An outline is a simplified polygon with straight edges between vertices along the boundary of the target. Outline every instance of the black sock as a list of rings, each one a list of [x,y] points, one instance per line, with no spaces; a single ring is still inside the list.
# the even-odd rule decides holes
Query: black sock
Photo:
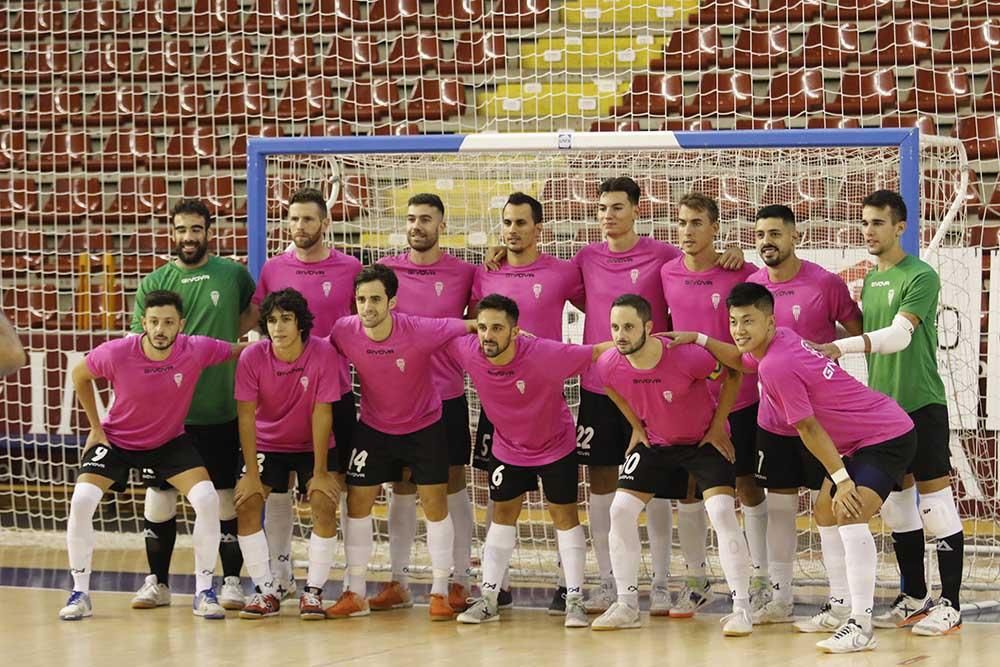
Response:
[[[942,591],[942,597],[948,600],[954,609],[960,610],[960,603],[959,599],[964,565],[964,532],[960,531],[948,537],[936,540],[937,554]]]
[[[237,539],[237,518],[220,521],[221,537],[219,551],[224,577],[239,577],[243,564],[243,556]]]
[[[158,582],[169,586],[169,569],[177,534],[177,521],[175,516],[167,521],[158,523],[152,522],[147,519],[144,520],[144,532],[147,557],[151,574],[156,575]]]
[[[901,577],[901,589],[903,593],[917,599],[923,599],[927,594],[927,588],[924,570],[924,558],[925,544],[923,528],[903,533],[892,532],[894,549]]]

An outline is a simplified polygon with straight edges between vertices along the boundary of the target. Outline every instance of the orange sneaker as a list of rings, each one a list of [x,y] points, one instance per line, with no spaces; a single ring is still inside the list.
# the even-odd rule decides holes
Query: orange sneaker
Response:
[[[385,611],[404,608],[411,608],[413,604],[409,589],[400,583],[395,581],[380,584],[379,592],[373,597],[368,599],[368,604],[373,611]]]
[[[366,616],[370,614],[369,604],[365,598],[351,591],[345,591],[334,605],[326,609],[326,617],[332,619]]]
[[[453,620],[455,612],[449,603],[448,598],[439,594],[431,594],[429,600],[429,613],[431,621],[449,621]]]
[[[462,584],[456,583],[449,584],[448,601],[451,608],[457,612],[463,612],[468,608],[469,604],[468,600],[471,596],[471,593],[467,587]]]

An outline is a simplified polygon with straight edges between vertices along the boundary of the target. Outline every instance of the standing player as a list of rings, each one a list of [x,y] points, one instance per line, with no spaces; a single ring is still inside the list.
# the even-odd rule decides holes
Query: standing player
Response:
[[[141,334],[146,295],[151,291],[164,289],[178,292],[186,306],[186,329],[191,334],[208,336],[233,343],[257,324],[257,307],[250,302],[255,284],[244,266],[237,262],[212,255],[208,250],[212,235],[212,217],[206,206],[199,200],[185,199],[178,202],[171,212],[176,259],[153,272],[141,281],[136,294],[132,331]],[[225,609],[240,609],[245,602],[239,578],[243,561],[237,538],[237,522],[233,496],[239,459],[239,439],[235,401],[233,397],[235,364],[227,363],[206,370],[201,376],[185,425],[219,495],[222,536],[219,549],[224,577],[219,599]],[[147,557],[151,573],[132,601],[132,608],[141,609],[170,605],[168,574],[177,532],[176,516],[177,490],[164,480],[145,478],[147,486],[144,507],[144,530]]]
[[[851,598],[851,615],[831,637],[816,644],[828,653],[846,653],[870,650],[876,647],[872,624],[877,554],[869,522],[894,487],[900,483],[917,449],[913,422],[892,399],[859,383],[844,370],[815,350],[795,332],[775,325],[773,295],[762,285],[747,283],[734,287],[727,299],[733,345],[698,334],[684,333],[671,334],[676,344],[683,342],[701,344],[728,367],[757,373],[763,395],[774,405],[780,419],[796,428],[803,443],[822,464],[827,474],[818,497],[815,514],[821,533],[824,558],[833,594]]]
[[[492,415],[494,426],[489,474],[491,498],[494,502],[493,520],[488,530],[483,552],[482,596],[457,621],[476,624],[499,620],[499,589],[516,544],[517,522],[527,492],[536,490],[540,478],[555,529],[560,560],[566,583],[565,627],[586,627],[588,623],[582,592],[587,547],[577,505],[578,481],[575,427],[563,394],[565,380],[584,371],[599,353],[599,347],[570,345],[541,338],[518,338],[518,305],[511,299],[494,293],[481,299],[477,307],[478,337],[468,336],[452,341],[446,350],[469,372],[484,408]]]
[[[327,338],[336,319],[350,314],[353,301],[353,280],[362,268],[359,260],[329,246],[325,240],[330,224],[326,199],[319,190],[305,188],[293,193],[289,200],[286,226],[295,246],[269,259],[263,266],[252,302],[259,305],[268,294],[286,288],[294,289],[306,297],[313,319],[312,335]],[[278,595],[283,599],[294,595],[297,588],[292,569],[291,546],[293,528],[294,494],[292,490],[280,492],[273,489],[266,501],[265,512],[266,534],[273,571],[278,583]],[[343,393],[333,404],[333,419],[336,442],[340,445],[335,451],[341,458],[337,461],[339,470],[345,470],[350,441],[357,417],[349,364],[346,359],[340,358],[340,383]]]
[[[439,244],[439,237],[446,229],[444,204],[438,195],[421,192],[409,198],[406,223],[409,252],[383,259],[379,262],[392,268],[398,277],[397,312],[426,317],[462,318],[469,302],[476,267],[443,251]],[[447,437],[449,455],[448,510],[454,526],[454,573],[448,596],[449,605],[457,611],[464,611],[470,596],[469,575],[474,524],[473,509],[466,487],[466,467],[469,463],[471,444],[468,407],[462,369],[444,352],[435,355],[431,371],[442,400],[443,419]],[[392,580],[381,585],[378,594],[368,601],[374,611],[412,606],[408,583],[409,564],[416,533],[416,490],[411,481],[395,482],[389,508],[388,525]]]
[[[662,483],[662,478],[678,466],[696,478],[705,498],[705,506],[718,537],[720,562],[728,585],[733,594],[733,612],[722,619],[725,636],[748,636],[752,631],[749,595],[749,553],[735,512],[734,489],[733,446],[728,434],[728,415],[740,389],[741,374],[737,371],[725,375],[717,404],[708,380],[718,378],[724,371],[711,354],[696,347],[670,348],[653,334],[652,314],[649,302],[637,295],[625,294],[614,301],[610,319],[616,349],[605,352],[595,365],[609,397],[618,405],[633,427],[628,455],[623,466],[612,507],[611,545],[612,565],[618,589],[618,600],[591,625],[593,630],[614,630],[639,627],[638,590],[638,570],[641,548],[638,532],[638,516]]]
[[[765,265],[746,280],[764,285],[775,296],[775,325],[788,328],[807,340],[827,344],[836,338],[838,321],[850,335],[858,335],[862,330],[861,314],[843,279],[818,265],[798,258],[795,249],[798,238],[794,212],[784,204],[761,207],[756,216],[755,229],[756,249]],[[754,611],[754,624],[791,622],[793,618],[792,574],[797,542],[795,520],[798,508],[798,489],[803,486],[817,491],[823,480],[823,467],[804,446],[795,428],[784,421],[771,401],[761,396],[757,430],[755,472],[759,485],[767,489],[767,553],[773,599]],[[850,614],[846,599],[831,599],[817,616],[796,625],[797,629],[808,631],[836,630]]]
[[[864,352],[867,356],[869,386],[890,396],[900,404],[916,425],[917,452],[902,486],[904,490],[890,494],[882,511],[882,518],[892,531],[894,547],[901,574],[902,591],[888,612],[875,617],[875,627],[899,627],[912,625],[914,634],[934,636],[958,631],[961,627],[960,596],[964,554],[964,532],[950,484],[950,434],[945,389],[938,370],[936,352],[938,346],[936,323],[940,283],[939,276],[929,264],[904,252],[899,242],[906,225],[907,207],[898,193],[881,189],[864,198],[862,228],[869,254],[876,256],[878,266],[866,275],[862,292],[865,334],[817,347],[834,360],[843,354]],[[930,533],[936,541],[942,593],[936,604],[929,598],[923,566],[924,532]]]
[[[13,373],[27,363],[27,358],[22,344],[11,324],[4,315],[0,312],[0,377]]]
[[[184,427],[184,417],[188,413],[200,374],[207,368],[234,359],[241,347],[208,337],[180,335],[185,323],[181,298],[174,292],[154,290],[146,293],[142,335],[125,337],[101,344],[73,369],[72,378],[79,402],[91,427],[81,458],[81,471],[71,499],[67,531],[67,545],[74,588],[66,605],[58,612],[61,620],[78,620],[93,615],[89,594],[92,556],[95,543],[93,517],[106,490],[126,491],[131,469],[149,470],[185,495],[196,513],[191,539],[194,547],[196,584],[193,605],[194,615],[217,620],[225,617],[211,584],[219,542],[219,498],[200,457]],[[98,418],[93,380],[107,377],[116,398],[104,422]]]
[[[287,289],[269,294],[261,305],[261,329],[266,337],[243,352],[236,370],[236,393],[245,473],[235,488],[239,527],[239,543],[257,592],[240,612],[240,618],[253,619],[276,615],[280,612],[279,586],[269,562],[269,550],[261,520],[266,498],[273,489],[286,493],[290,474],[295,472],[302,495],[309,494],[313,530],[310,539],[307,583],[299,605],[300,617],[305,620],[325,619],[321,594],[328,577],[336,546],[336,511],[339,498],[339,483],[331,472],[336,470],[331,403],[342,396],[339,356],[326,339],[310,335],[314,320],[304,297],[295,290]]]
[[[339,319],[329,338],[354,365],[361,385],[361,415],[351,448],[347,470],[348,512],[345,550],[347,563],[348,586],[336,604],[326,611],[329,618],[369,615],[370,607],[365,597],[367,569],[373,547],[371,510],[383,483],[400,479],[403,467],[409,467],[424,510],[433,578],[429,609],[431,620],[451,620],[454,612],[446,600],[453,559],[454,531],[447,504],[448,452],[440,398],[432,377],[433,355],[453,338],[473,330],[472,325],[457,319],[431,319],[390,312],[395,308],[398,282],[393,270],[379,263],[363,269],[354,280],[358,315]]]
[[[698,193],[690,193],[679,200],[678,229],[683,256],[665,264],[660,273],[663,294],[669,310],[673,329],[703,332],[726,341],[728,334],[728,319],[724,305],[725,296],[734,285],[742,282],[758,268],[749,263],[732,272],[718,266],[719,253],[715,250],[714,242],[719,230],[719,211],[717,203],[711,198]],[[755,610],[766,604],[769,585],[767,579],[766,525],[767,515],[764,493],[754,481],[758,396],[754,379],[745,377],[729,419],[732,439],[736,454],[735,464],[736,488],[742,507],[752,566],[751,595]],[[706,531],[703,502],[681,504],[680,519],[698,519],[695,529],[682,525],[681,544],[688,567],[686,584],[669,615],[676,617],[689,617],[711,600],[711,589],[704,572]],[[718,400],[720,384],[713,382],[710,386],[713,397]]]

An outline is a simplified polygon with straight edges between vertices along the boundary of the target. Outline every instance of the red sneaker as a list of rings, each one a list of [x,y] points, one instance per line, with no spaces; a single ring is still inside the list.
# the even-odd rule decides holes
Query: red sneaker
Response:
[[[263,594],[258,592],[254,594],[239,613],[239,619],[255,620],[280,614],[280,602],[276,596],[269,594]]]
[[[431,621],[449,621],[453,620],[455,612],[449,604],[448,600],[445,596],[437,594],[431,594],[429,601],[429,613]]]
[[[370,614],[370,608],[367,600],[363,597],[351,591],[345,591],[334,605],[326,609],[325,613],[327,618],[336,619],[354,617],[366,616]]]
[[[449,585],[448,602],[451,608],[457,612],[463,612],[470,606],[468,601],[471,596],[471,591],[464,585],[457,583],[452,583]]]
[[[405,587],[400,583],[395,581],[380,584],[379,592],[374,597],[367,599],[371,609],[375,611],[386,611],[395,609],[408,608],[413,606],[411,595],[409,589]]]
[[[322,601],[321,593],[314,592],[315,589],[311,589],[307,587],[300,598],[299,605],[300,618],[303,620],[324,620],[326,616]]]

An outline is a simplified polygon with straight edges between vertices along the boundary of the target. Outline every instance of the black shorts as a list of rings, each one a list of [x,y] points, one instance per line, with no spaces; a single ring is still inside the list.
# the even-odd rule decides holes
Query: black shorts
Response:
[[[463,393],[460,396],[442,401],[442,418],[447,438],[449,465],[454,466],[462,466],[469,465],[470,458],[471,438],[468,401]]]
[[[632,427],[613,401],[606,395],[595,393],[581,388],[577,424],[577,456],[581,465],[605,466],[620,466],[625,459],[625,453],[632,434]]]
[[[414,433],[398,435],[381,433],[360,420],[355,431],[346,474],[347,484],[355,486],[372,486],[401,479],[404,466],[410,470],[410,481],[418,485],[447,484],[449,470],[445,428],[442,419]]]
[[[950,430],[947,406],[942,404],[930,404],[910,413],[910,417],[914,423],[917,446],[916,453],[907,472],[912,473],[917,481],[928,481],[949,476],[951,472],[950,453]]]
[[[618,487],[643,493],[656,493],[665,476],[677,468],[682,468],[694,477],[701,491],[721,486],[735,487],[735,472],[734,465],[728,461],[711,445],[698,446],[692,445],[656,446],[639,445],[627,457],[619,475]]]
[[[525,467],[506,464],[492,457],[490,462],[489,481],[490,499],[497,503],[512,500],[525,493],[537,490],[540,478],[545,498],[549,503],[561,505],[578,503],[578,491],[579,473],[577,457],[574,451],[568,455],[548,464]]]
[[[489,472],[491,468],[492,440],[494,432],[494,427],[484,410],[480,409],[476,433],[475,444],[473,452],[472,463],[474,468]]]
[[[286,493],[289,489],[290,473],[296,473],[298,494],[305,497],[307,490],[307,486],[313,475],[314,465],[314,454],[310,452],[257,452],[257,460],[258,470],[262,484],[276,493]],[[336,450],[332,450],[327,460],[327,470],[331,472],[337,472]],[[245,475],[245,464],[242,471]]]
[[[346,470],[351,449],[351,445],[357,425],[357,411],[354,393],[350,391],[342,396],[339,400],[332,403],[333,423],[333,429],[336,448],[334,459],[337,465],[337,471],[342,472]]]
[[[915,429],[894,439],[857,450],[853,455],[843,458],[845,467],[857,487],[864,486],[876,492],[884,501],[892,491],[898,489],[911,464],[912,460],[918,451],[918,441]]]
[[[148,473],[150,478],[165,480],[192,469],[205,466],[189,435],[185,433],[155,449],[139,451],[124,449],[116,445],[98,444],[87,451],[81,463],[81,473],[95,474],[112,480],[111,490],[122,492],[127,489],[131,469],[141,470],[144,476]]]
[[[756,436],[757,462],[754,474],[760,487],[768,489],[797,489],[801,487],[817,490],[821,487],[826,472],[822,465],[806,447],[798,436],[783,436],[758,428]]]
[[[215,425],[185,425],[185,430],[208,472],[214,487],[218,490],[234,489],[242,463],[242,456],[239,435],[238,419]],[[165,490],[173,489],[163,476],[143,470],[142,481],[145,486]]]
[[[759,403],[755,403],[730,413],[728,418],[731,434],[731,438],[735,451],[735,473],[737,477],[754,475],[758,460],[756,439],[757,425],[757,419]]]

